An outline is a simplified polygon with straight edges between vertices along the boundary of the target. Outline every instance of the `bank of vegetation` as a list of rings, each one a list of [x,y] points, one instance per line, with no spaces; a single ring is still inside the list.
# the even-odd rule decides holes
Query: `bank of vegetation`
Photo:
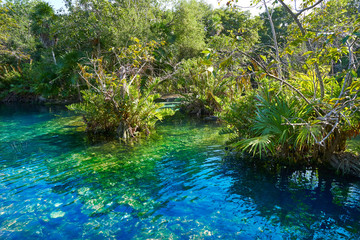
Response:
[[[0,3],[0,98],[6,102],[16,101],[73,102],[68,108],[82,115],[88,132],[94,134],[109,134],[125,140],[149,134],[154,128],[156,122],[174,113],[156,100],[162,95],[175,94],[183,96],[182,112],[199,117],[218,116],[228,125],[223,133],[230,133],[229,145],[234,149],[244,151],[260,158],[269,158],[286,164],[317,165],[321,164],[330,165],[349,172],[360,173],[359,159],[354,155],[344,155],[347,140],[356,137],[360,132],[359,89],[359,39],[360,35],[359,0],[307,1],[288,4],[282,0],[272,1],[252,0],[253,4],[265,11],[255,18],[248,12],[234,7],[235,1],[227,2],[228,7],[215,9],[204,2],[195,0],[165,1],[148,0],[130,1],[85,0],[65,1],[65,10],[56,12],[46,1],[12,0]]]

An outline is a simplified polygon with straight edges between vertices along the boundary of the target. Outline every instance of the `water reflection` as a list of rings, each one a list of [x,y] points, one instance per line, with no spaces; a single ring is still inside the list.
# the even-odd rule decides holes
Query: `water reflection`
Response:
[[[229,159],[225,162],[227,169],[225,175],[230,176],[234,179],[234,183],[230,188],[231,195],[237,195],[248,198],[253,200],[256,205],[256,209],[267,219],[271,220],[272,224],[280,224],[282,228],[289,232],[289,236],[306,239],[346,239],[359,237],[358,229],[360,217],[359,212],[359,197],[360,183],[355,179],[350,179],[342,177],[332,178],[333,172],[304,169],[306,170],[297,171],[286,169],[281,169],[278,174],[271,174],[248,164],[240,163],[238,159]]]
[[[359,239],[359,200],[359,181],[338,177],[334,179],[327,172],[310,170],[296,171],[284,169],[274,174],[255,167],[233,158],[224,158],[223,144],[224,138],[217,133],[221,126],[205,124],[194,121],[179,120],[161,123],[156,134],[149,139],[133,146],[125,146],[115,141],[107,142],[89,142],[83,133],[76,117],[61,111],[54,112],[39,110],[6,114],[6,109],[0,108],[4,115],[0,121],[1,126],[7,126],[2,131],[0,146],[0,238],[5,239],[183,239],[212,239],[216,238],[237,239]]]

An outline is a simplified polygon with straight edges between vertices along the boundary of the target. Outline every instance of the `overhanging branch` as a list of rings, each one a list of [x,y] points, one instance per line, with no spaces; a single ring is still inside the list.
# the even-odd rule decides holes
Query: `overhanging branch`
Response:
[[[322,0],[320,0],[314,4],[313,5],[306,8],[300,10],[296,10],[298,13],[294,15],[297,17],[303,13],[303,12],[311,9],[315,7],[321,3],[322,2],[324,1]],[[296,0],[295,2],[295,8],[296,6]]]

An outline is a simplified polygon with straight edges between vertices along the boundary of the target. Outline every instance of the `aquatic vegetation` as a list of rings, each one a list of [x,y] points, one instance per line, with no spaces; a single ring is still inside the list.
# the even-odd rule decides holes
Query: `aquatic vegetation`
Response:
[[[152,54],[156,45],[155,41],[145,45],[140,44],[138,39],[134,39],[137,43],[126,48],[117,49],[113,49],[113,58],[116,63],[106,63],[105,58],[94,59],[90,60],[91,68],[88,66],[80,66],[81,70],[81,75],[90,89],[82,91],[82,102],[68,106],[69,109],[81,114],[87,127],[87,131],[96,134],[104,134],[115,135],[124,140],[135,137],[140,133],[150,134],[150,130],[154,128],[156,122],[165,116],[174,114],[172,110],[168,108],[160,108],[164,105],[153,101],[161,95],[153,93],[154,88],[159,84],[160,79],[147,74],[144,70],[150,68],[154,58]]]
[[[255,17],[239,8],[212,8],[204,2],[196,0],[179,0],[168,6],[162,1],[130,1],[80,0],[66,1],[65,11],[57,11],[47,3],[39,1],[0,1],[0,98],[6,101],[66,101],[67,109],[42,106],[0,106],[0,239],[257,239],[360,239],[360,184],[358,179],[317,168],[331,166],[337,170],[360,176],[359,146],[360,122],[360,55],[359,48],[360,26],[358,1],[348,0],[319,1],[310,0],[295,2],[295,10],[283,0],[251,0],[251,4],[265,7],[265,12]],[[185,118],[164,118],[173,114],[172,104],[164,105],[158,102],[161,95],[182,95],[182,111],[199,117],[210,116],[206,120],[225,120],[217,124]],[[217,135],[221,128],[232,135]],[[237,1],[229,0],[227,6]],[[232,147],[224,146],[226,140]]]
[[[77,123],[84,127],[79,119],[67,125],[71,117],[68,112],[55,110],[50,113],[41,108],[33,112],[22,112],[13,107],[7,109],[3,107],[1,111],[1,124],[11,127],[14,134],[3,138],[0,144],[0,208],[1,238],[53,238],[58,237],[75,239],[94,238],[124,238],[128,239],[145,238],[274,238],[278,237],[303,239],[314,237],[346,239],[360,237],[358,198],[360,190],[359,181],[339,178],[335,179],[325,172],[315,170],[293,171],[285,168],[273,174],[238,159],[226,156],[223,145],[228,136],[219,136],[218,131],[224,126],[183,119],[169,119],[158,125],[157,130],[146,140],[129,145],[116,141],[88,141],[82,129],[77,127]],[[15,154],[9,143],[21,132],[26,136],[26,144],[22,145],[23,150]]]
[[[280,92],[276,92],[275,88],[270,89],[264,87],[255,95],[249,95],[241,101],[234,103],[232,107],[224,114],[224,118],[230,125],[228,130],[222,131],[225,133],[235,133],[232,138],[232,143],[234,147],[260,157],[265,156],[270,156],[281,159],[290,164],[302,164],[319,163],[329,161],[329,157],[333,152],[345,151],[345,144],[347,139],[353,136],[354,127],[345,122],[338,126],[338,129],[332,132],[330,126],[322,124],[317,115],[313,105],[309,105],[296,96],[288,94],[286,91]],[[323,143],[319,142],[323,139]]]

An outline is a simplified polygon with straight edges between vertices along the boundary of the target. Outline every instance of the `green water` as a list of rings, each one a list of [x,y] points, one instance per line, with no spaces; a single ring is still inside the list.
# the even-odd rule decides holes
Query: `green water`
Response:
[[[2,105],[0,112],[0,239],[358,239],[360,235],[360,182],[356,179],[334,178],[327,173],[314,170],[292,171],[284,169],[276,174],[271,174],[242,163],[239,159],[227,158],[223,145],[226,136],[219,136],[220,125],[184,119],[169,120],[158,125],[157,132],[148,139],[135,144],[126,146],[116,141],[91,141],[84,133],[84,128],[79,117],[72,115],[63,108],[10,105]]]

